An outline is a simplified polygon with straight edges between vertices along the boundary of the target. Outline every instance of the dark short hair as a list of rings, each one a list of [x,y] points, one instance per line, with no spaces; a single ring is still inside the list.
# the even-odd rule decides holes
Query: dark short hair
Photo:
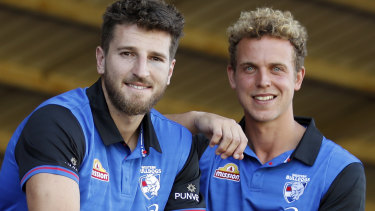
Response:
[[[169,51],[171,60],[174,58],[178,47],[179,39],[183,36],[184,19],[182,15],[174,6],[167,4],[161,0],[119,0],[108,6],[106,11],[103,16],[103,21],[101,31],[101,46],[106,54],[108,51],[110,42],[113,38],[113,32],[116,24],[135,24],[139,27],[149,30],[159,30],[167,32],[171,35],[171,43]]]

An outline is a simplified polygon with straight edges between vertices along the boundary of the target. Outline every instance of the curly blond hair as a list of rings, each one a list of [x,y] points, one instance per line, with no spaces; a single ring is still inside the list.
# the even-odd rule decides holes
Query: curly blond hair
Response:
[[[298,72],[304,63],[304,59],[307,54],[306,44],[307,40],[307,32],[304,26],[303,26],[296,20],[294,20],[292,14],[288,11],[274,10],[270,8],[258,8],[254,11],[242,12],[238,21],[228,28],[227,32],[229,36],[229,44],[230,64],[235,71],[236,65],[236,47],[242,38],[260,38],[265,35],[279,38],[287,40],[294,46],[295,52],[295,67]]]

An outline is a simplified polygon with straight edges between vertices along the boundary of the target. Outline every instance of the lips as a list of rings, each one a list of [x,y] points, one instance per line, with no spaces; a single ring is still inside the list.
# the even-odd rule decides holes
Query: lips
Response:
[[[255,95],[257,96],[253,96],[253,98],[259,101],[269,101],[274,99],[277,97],[274,95]]]
[[[151,86],[139,85],[132,84],[128,83],[126,83],[126,85],[133,88],[138,90],[142,90],[146,89],[151,88]]]
[[[153,87],[151,82],[147,80],[142,78],[133,77],[127,80],[124,80],[123,83],[127,86],[137,90],[142,90],[149,89]]]

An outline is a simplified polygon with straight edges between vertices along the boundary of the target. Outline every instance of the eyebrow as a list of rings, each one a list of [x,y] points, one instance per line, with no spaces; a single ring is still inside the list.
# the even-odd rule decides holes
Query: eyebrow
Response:
[[[254,63],[250,62],[243,62],[245,63],[241,63],[240,66],[252,66],[257,67],[259,66]],[[287,66],[283,63],[276,62],[268,64],[268,66],[281,66],[285,67]]]
[[[251,62],[245,62],[238,65],[241,66],[250,66],[259,67],[257,65]]]
[[[168,58],[166,54],[155,51],[152,51],[148,53],[150,53],[150,55],[151,55],[160,57],[164,59],[167,59]],[[126,50],[135,51],[137,48],[129,46],[122,46],[124,47],[119,47],[118,46],[117,51]]]
[[[283,63],[270,63],[270,66],[281,66],[285,68],[288,67]]]

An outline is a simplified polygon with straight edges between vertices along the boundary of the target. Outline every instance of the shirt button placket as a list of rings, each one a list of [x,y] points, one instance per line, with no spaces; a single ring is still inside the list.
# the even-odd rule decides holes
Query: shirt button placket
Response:
[[[250,183],[252,189],[262,189],[263,185],[263,170],[261,169],[259,169],[255,171],[252,178],[251,183],[251,185]]]

